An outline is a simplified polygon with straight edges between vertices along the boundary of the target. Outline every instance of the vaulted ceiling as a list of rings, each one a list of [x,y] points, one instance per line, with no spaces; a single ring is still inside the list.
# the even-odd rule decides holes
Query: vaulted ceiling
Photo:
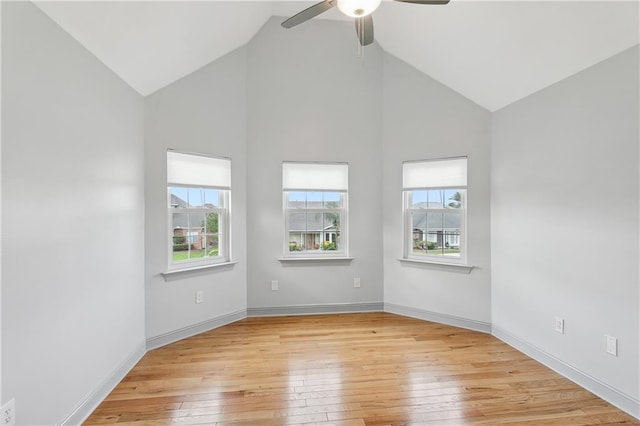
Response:
[[[373,14],[376,41],[385,50],[489,110],[494,111],[639,43],[640,6],[637,0],[617,1],[505,1],[453,0],[446,6],[426,6],[385,0]],[[142,95],[148,95],[248,42],[271,16],[288,17],[316,2],[296,1],[236,1],[162,1],[118,2],[112,1],[36,2],[36,5],[124,80]],[[334,9],[314,19],[351,20]],[[291,37],[296,37],[297,28],[288,30]],[[355,30],[352,38],[344,42],[355,45]]]

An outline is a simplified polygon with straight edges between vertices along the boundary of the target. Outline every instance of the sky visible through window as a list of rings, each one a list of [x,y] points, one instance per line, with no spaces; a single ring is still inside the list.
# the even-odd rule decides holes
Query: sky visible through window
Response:
[[[326,208],[334,208],[340,206],[341,196],[341,192],[332,192],[310,191],[305,192],[299,191],[292,191],[288,193],[288,197],[289,203],[302,202],[323,202],[323,206]]]
[[[412,190],[412,204],[415,205],[427,202],[447,206],[458,201],[455,193],[461,193],[464,191],[460,189],[440,189],[436,190]]]
[[[219,207],[220,193],[219,189],[205,188],[172,187],[170,187],[170,193],[184,201],[188,207],[195,207],[212,206]]]

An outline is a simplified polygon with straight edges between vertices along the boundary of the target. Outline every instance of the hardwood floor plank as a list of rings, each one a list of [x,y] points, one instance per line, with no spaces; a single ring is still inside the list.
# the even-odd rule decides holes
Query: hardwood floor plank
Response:
[[[148,352],[86,421],[87,425],[228,425],[275,426],[290,424],[353,426],[391,425],[563,425],[636,424],[640,422],[490,335],[385,313],[366,313],[286,317],[250,318]]]

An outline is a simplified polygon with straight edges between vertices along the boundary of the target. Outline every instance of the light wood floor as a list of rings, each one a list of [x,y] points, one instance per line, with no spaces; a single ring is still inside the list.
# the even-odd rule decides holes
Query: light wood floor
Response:
[[[410,424],[443,425],[483,424],[553,425],[640,424],[638,421],[493,337],[485,334],[384,313],[266,318],[249,318],[149,352],[87,420],[86,424],[117,424],[158,425],[164,424],[253,425],[315,424],[320,425],[401,425]]]

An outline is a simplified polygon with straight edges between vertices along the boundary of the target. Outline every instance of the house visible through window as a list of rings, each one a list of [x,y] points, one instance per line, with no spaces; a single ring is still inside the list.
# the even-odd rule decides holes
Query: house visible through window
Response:
[[[230,164],[229,159],[211,157],[167,151],[167,181],[169,253],[168,257],[169,269],[176,269],[188,266],[196,266],[230,261],[229,246]]]
[[[284,253],[285,257],[306,257],[311,256],[324,257],[347,256],[348,250],[347,202],[348,188],[348,165],[344,163],[304,163],[284,162],[283,167],[283,194],[285,225],[285,242]]]
[[[450,159],[408,162],[403,163],[404,234],[405,238],[405,249],[404,258],[410,259],[462,263],[466,261],[466,205],[467,183],[467,158],[453,158]]]

